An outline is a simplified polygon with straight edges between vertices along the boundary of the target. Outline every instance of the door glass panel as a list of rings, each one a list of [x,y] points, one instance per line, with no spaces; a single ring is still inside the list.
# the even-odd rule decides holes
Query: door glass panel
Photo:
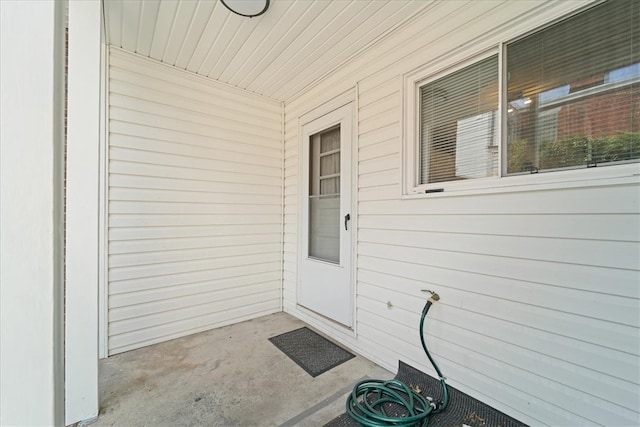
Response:
[[[321,150],[320,165],[320,172],[321,176],[326,177],[338,173],[339,175],[340,167],[340,155],[339,151],[324,156]]]
[[[309,194],[309,246],[308,251],[310,257],[334,263],[339,263],[340,257],[340,229],[341,225],[340,208],[340,127],[337,126],[310,137]]]
[[[321,152],[324,153],[331,151],[340,149],[340,131],[339,133],[340,126],[326,131],[320,134],[321,138]]]
[[[341,178],[337,177],[330,178],[324,179],[320,181],[320,194],[327,195],[339,195],[340,183],[340,179]]]

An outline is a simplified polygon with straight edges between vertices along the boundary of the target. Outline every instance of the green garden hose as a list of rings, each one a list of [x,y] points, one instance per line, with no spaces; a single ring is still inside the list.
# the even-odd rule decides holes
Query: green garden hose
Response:
[[[415,390],[398,380],[364,380],[356,384],[346,403],[346,411],[350,417],[365,427],[386,427],[390,426],[405,427],[427,426],[429,416],[442,412],[448,404],[449,396],[445,379],[436,363],[429,352],[424,339],[424,325],[427,314],[431,305],[439,300],[439,295],[431,291],[425,291],[431,293],[431,297],[427,301],[423,309],[419,327],[421,343],[424,351],[439,377],[442,389],[442,400],[436,403],[429,401]],[[397,410],[400,408],[401,415],[386,413],[391,410]]]

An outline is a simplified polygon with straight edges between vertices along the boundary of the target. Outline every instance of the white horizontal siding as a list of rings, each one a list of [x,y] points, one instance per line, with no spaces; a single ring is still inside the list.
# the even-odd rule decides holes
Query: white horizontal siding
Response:
[[[640,425],[640,183],[595,182],[571,188],[522,188],[463,195],[437,195],[431,198],[405,199],[401,198],[402,76],[418,67],[452,55],[472,55],[566,13],[589,2],[513,1],[485,1],[481,2],[438,2],[422,15],[285,104],[284,203],[284,309],[392,370],[400,359],[434,375],[418,342],[417,325],[424,300],[421,289],[435,289],[443,299],[430,312],[426,338],[450,384],[531,425]],[[357,260],[356,337],[308,314],[296,306],[298,181],[298,117],[357,85],[358,122],[357,157],[353,165],[357,173]]]
[[[109,285],[108,339],[109,355],[281,310],[282,185],[281,108],[279,104],[112,48],[110,53],[109,86],[109,162],[108,245]],[[168,55],[176,56],[175,47],[167,45]]]

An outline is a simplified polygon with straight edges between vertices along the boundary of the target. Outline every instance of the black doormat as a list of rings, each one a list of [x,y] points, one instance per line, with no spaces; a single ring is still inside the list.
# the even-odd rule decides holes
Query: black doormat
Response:
[[[268,339],[283,352],[310,375],[315,377],[355,357],[355,355],[342,348],[328,340],[306,327],[300,328]]]
[[[471,427],[526,427],[526,425],[448,385],[449,397],[449,404],[444,412],[429,417],[428,422],[429,427],[459,427],[465,425]],[[420,389],[423,396],[433,398],[433,401],[440,401],[442,397],[440,381],[400,361],[398,372],[395,378],[415,389]],[[328,423],[324,427],[357,427],[361,425],[353,420],[346,412]]]

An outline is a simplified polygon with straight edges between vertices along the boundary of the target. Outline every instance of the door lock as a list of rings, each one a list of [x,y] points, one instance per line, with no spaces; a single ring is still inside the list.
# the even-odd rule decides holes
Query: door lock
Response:
[[[350,218],[350,214],[346,214],[344,218],[344,222],[345,230],[348,230],[348,224],[347,226],[348,221],[352,218]]]

